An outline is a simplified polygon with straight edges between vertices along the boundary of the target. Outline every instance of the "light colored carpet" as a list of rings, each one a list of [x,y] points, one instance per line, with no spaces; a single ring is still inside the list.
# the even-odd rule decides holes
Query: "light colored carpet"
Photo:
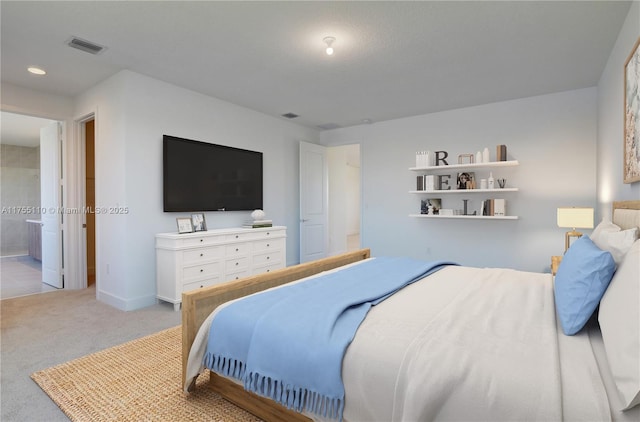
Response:
[[[202,386],[209,378],[201,375],[198,382],[199,388],[192,394],[183,394],[181,387],[181,328],[178,326],[43,370],[30,375],[72,421],[188,421],[255,422],[259,419],[228,402]]]

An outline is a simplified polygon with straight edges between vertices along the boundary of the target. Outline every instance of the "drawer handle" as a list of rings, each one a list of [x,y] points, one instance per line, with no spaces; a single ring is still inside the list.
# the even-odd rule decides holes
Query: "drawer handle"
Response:
[[[268,257],[265,259],[269,260],[270,258],[270,256],[266,256]]]
[[[266,272],[270,272],[270,270],[268,268]]]
[[[203,271],[203,269],[200,269],[201,274]]]
[[[205,286],[201,285],[200,288],[203,288]]]
[[[235,237],[236,239],[240,237],[238,236],[237,234]]]
[[[235,251],[238,252],[239,250],[239,248],[236,248]]]
[[[270,247],[270,244],[265,245],[268,247]]]
[[[267,232],[266,234],[267,236],[270,235],[270,232]]]
[[[202,253],[199,255],[202,257],[205,255]]]
[[[237,266],[240,264],[237,262],[234,264]]]
[[[203,239],[200,239],[200,242],[203,242]]]
[[[238,280],[239,278],[239,276],[236,276],[235,279]]]

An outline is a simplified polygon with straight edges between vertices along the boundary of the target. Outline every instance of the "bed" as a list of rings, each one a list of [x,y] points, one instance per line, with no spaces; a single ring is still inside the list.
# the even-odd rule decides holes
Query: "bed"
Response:
[[[596,420],[640,421],[639,366],[638,339],[640,306],[638,264],[640,241],[635,241],[640,223],[640,201],[614,202],[612,222],[602,222],[593,232],[593,241],[611,248],[605,265],[615,258],[616,271],[601,289],[605,293],[594,300],[601,310],[570,335],[564,334],[575,321],[570,302],[567,312],[559,291],[564,281],[601,259],[566,253],[554,282],[551,275],[492,268],[473,268],[450,265],[404,288],[370,309],[344,355],[342,370],[345,394],[344,421],[375,420]],[[195,388],[196,375],[201,371],[202,350],[212,318],[236,299],[331,272],[337,272],[375,260],[367,248],[249,278],[183,294],[183,382],[186,391]],[[266,421],[304,421],[329,419],[312,412],[296,412],[265,397],[246,391],[240,382],[210,371],[207,387]],[[629,244],[625,251],[618,246],[625,242]]]

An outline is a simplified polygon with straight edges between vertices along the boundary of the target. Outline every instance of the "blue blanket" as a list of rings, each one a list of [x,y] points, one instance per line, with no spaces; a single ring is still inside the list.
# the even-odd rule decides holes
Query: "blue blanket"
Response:
[[[205,366],[216,372],[242,381],[246,390],[268,397],[285,406],[298,412],[307,411],[326,417],[342,419],[344,404],[344,388],[341,376],[343,356],[357,329],[371,307],[407,285],[451,263],[447,262],[427,262],[406,258],[379,257],[329,274],[324,274],[310,280],[244,298],[220,310],[212,322],[204,362]]]

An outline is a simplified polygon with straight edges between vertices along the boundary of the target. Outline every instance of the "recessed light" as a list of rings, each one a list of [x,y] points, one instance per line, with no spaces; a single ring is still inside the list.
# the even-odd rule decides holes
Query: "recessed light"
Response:
[[[46,71],[40,68],[31,66],[27,70],[31,73],[37,75],[45,75],[46,73]]]

